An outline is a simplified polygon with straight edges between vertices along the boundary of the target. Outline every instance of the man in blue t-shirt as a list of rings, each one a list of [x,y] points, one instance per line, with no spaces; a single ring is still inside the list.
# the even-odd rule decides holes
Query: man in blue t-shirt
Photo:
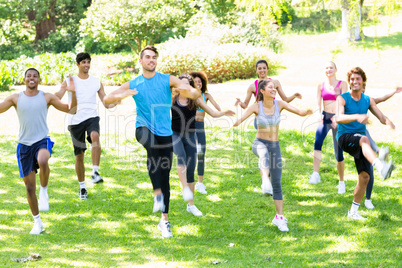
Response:
[[[383,124],[388,125],[393,129],[395,128],[394,124],[380,111],[376,105],[375,101],[368,96],[362,93],[363,87],[367,80],[365,73],[360,67],[355,67],[347,73],[347,77],[350,88],[350,92],[344,93],[337,98],[337,115],[335,120],[339,124],[338,129],[337,138],[339,146],[346,152],[353,156],[358,174],[358,182],[354,192],[354,198],[351,209],[348,213],[348,218],[356,220],[365,220],[358,211],[359,205],[363,198],[372,170],[370,165],[372,165],[377,169],[384,180],[390,177],[394,166],[390,160],[387,164],[385,159],[389,156],[380,152],[380,159],[372,149],[369,140],[366,136],[366,125],[368,121],[368,117],[367,113],[369,109],[379,120]]]
[[[176,77],[168,74],[162,74],[156,71],[158,52],[156,48],[152,46],[147,46],[141,52],[139,62],[142,66],[142,74],[130,81],[125,83],[119,88],[104,98],[105,104],[117,104],[123,99],[127,97],[133,97],[136,104],[137,115],[136,120],[136,139],[147,151],[147,166],[149,175],[152,182],[154,193],[154,203],[153,212],[162,211],[162,218],[157,228],[162,232],[163,237],[172,237],[168,215],[170,195],[170,191],[169,176],[172,163],[173,152],[172,141],[171,116],[170,113],[171,106],[172,92],[181,94],[181,95],[191,99],[196,99],[201,96],[200,91],[184,83]]]

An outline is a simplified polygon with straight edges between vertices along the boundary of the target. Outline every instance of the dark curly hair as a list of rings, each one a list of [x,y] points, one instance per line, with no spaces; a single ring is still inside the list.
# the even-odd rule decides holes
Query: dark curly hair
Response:
[[[180,80],[187,79],[189,82],[190,86],[195,87],[195,84],[193,78],[188,74],[182,74],[178,77]],[[195,110],[197,108],[197,104],[196,100],[190,99],[188,99],[188,106],[189,110]],[[174,96],[172,100],[172,103],[175,103],[177,100],[180,94],[178,94]]]
[[[199,71],[201,72],[191,72],[190,75],[194,78],[198,77],[202,82],[202,87],[200,89],[202,93],[207,93],[208,91],[207,87],[208,81],[208,80],[207,76],[205,72]]]
[[[350,70],[347,74],[347,80],[350,86],[350,79],[352,75],[353,74],[357,74],[361,76],[363,81],[363,83],[364,87],[367,81],[367,78],[365,72],[359,67],[354,67],[354,68]]]

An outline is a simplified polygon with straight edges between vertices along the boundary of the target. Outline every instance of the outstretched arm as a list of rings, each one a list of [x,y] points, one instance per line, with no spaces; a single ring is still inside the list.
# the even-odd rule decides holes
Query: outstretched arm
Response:
[[[64,87],[66,90],[72,93],[72,99],[70,104],[66,104],[62,102],[61,101],[58,96],[49,93],[45,93],[49,99],[48,100],[48,107],[51,105],[55,107],[57,109],[63,112],[74,114],[76,113],[77,101],[76,95],[75,92],[75,87],[74,82],[71,76],[69,77],[69,86]]]
[[[391,93],[390,93],[378,98],[373,98],[374,102],[377,104],[378,104],[387,100],[393,96],[397,93],[400,93],[402,91],[402,87],[397,87],[396,90]]]
[[[99,98],[102,102],[105,108],[112,108],[116,106],[117,104],[118,103],[110,104],[105,104],[104,99],[106,95],[105,93],[103,84],[101,83],[99,91],[98,89],[98,94]]]
[[[205,94],[207,99],[208,100],[209,100],[215,108],[219,111],[221,111],[221,109],[219,105],[218,105],[214,99],[211,94],[207,93]]]
[[[272,81],[275,85],[275,87],[279,95],[282,99],[284,101],[289,103],[295,99],[296,98],[302,99],[302,95],[300,93],[296,93],[289,97],[287,97],[283,90],[281,85],[279,81],[277,80],[272,80]]]
[[[135,89],[132,90],[131,91],[129,82],[126,82],[120,87],[119,88],[103,98],[103,103],[105,104],[105,108],[108,105],[116,105],[120,103],[124,98],[133,96],[137,94],[139,92]]]
[[[233,127],[237,127],[239,125],[250,116],[253,114],[259,115],[258,114],[258,103],[256,103],[247,109],[243,116],[234,123]]]
[[[309,109],[305,110],[299,109],[295,107],[284,101],[278,101],[279,109],[282,110],[284,109],[288,111],[298,115],[300,116],[304,116],[313,114],[313,113],[312,109]]]
[[[18,94],[13,94],[9,96],[2,102],[0,102],[0,113],[2,113],[6,111],[10,108],[14,106],[15,107],[16,107],[18,100]]]
[[[183,81],[176,77],[171,75],[170,78],[170,85],[172,89],[172,92],[179,94],[180,94],[184,97],[195,100],[199,97],[201,96],[201,92],[199,89],[193,88],[193,87],[189,85],[184,83]]]
[[[338,124],[346,124],[351,122],[358,121],[359,123],[366,124],[368,123],[368,115],[366,114],[345,114],[344,111],[345,101],[343,97],[338,95],[337,100],[337,108],[335,122]]]
[[[242,109],[246,109],[248,106],[252,96],[255,92],[255,86],[253,82],[248,88],[246,97],[244,102],[243,102],[238,98],[236,98],[235,106],[240,105],[240,106]]]
[[[381,123],[385,125],[389,125],[392,129],[395,129],[395,126],[392,121],[389,120],[378,108],[373,98],[370,98],[370,110],[373,114],[374,115],[379,119]]]
[[[221,117],[225,115],[228,116],[233,116],[235,113],[233,111],[229,110],[220,111],[216,111],[209,107],[202,98],[198,98],[197,101],[197,105],[199,105],[204,111],[210,115],[215,118]]]
[[[67,82],[68,81],[64,80],[61,85],[60,88],[60,90],[59,91],[55,93],[55,96],[61,100],[62,99],[64,95],[67,90],[66,87],[67,89]]]

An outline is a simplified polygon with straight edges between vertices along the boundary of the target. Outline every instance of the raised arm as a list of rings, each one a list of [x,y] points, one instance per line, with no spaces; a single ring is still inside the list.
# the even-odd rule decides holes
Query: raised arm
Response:
[[[377,117],[379,119],[382,124],[390,126],[393,129],[395,129],[395,126],[392,121],[391,121],[380,111],[375,102],[373,98],[370,98],[370,106],[369,108],[373,115]]]
[[[55,93],[55,96],[61,100],[62,99],[64,95],[67,90],[66,87],[67,89],[67,82],[68,81],[64,80],[61,85],[60,88],[60,90],[59,91]]]
[[[402,87],[397,87],[396,90],[391,93],[390,93],[378,98],[373,98],[373,99],[376,104],[378,104],[387,100],[392,97],[397,93],[400,93],[402,91]]]
[[[101,82],[100,86],[100,90],[99,88],[98,93],[99,98],[102,102],[102,104],[103,104],[105,108],[112,108],[116,106],[117,104],[118,103],[110,104],[105,104],[104,99],[106,95],[105,92],[103,84]]]
[[[176,77],[171,75],[170,78],[170,85],[171,87],[173,92],[181,94],[184,97],[195,100],[201,96],[201,91],[198,89],[194,88],[188,84],[185,84],[183,81]]]
[[[75,87],[74,82],[71,76],[67,79],[71,79],[70,80],[69,86],[64,87],[66,90],[72,93],[72,97],[71,102],[70,104],[63,103],[57,95],[54,95],[49,93],[45,93],[48,100],[48,107],[51,105],[55,107],[56,109],[61,111],[64,112],[74,114],[76,113],[77,101],[76,95],[75,92]]]
[[[235,113],[233,111],[229,110],[220,111],[216,111],[209,107],[204,100],[201,97],[197,99],[197,105],[201,107],[204,111],[210,115],[215,118],[221,117],[225,115],[228,116],[233,116]]]
[[[218,105],[214,99],[211,94],[207,93],[205,95],[207,100],[209,100],[214,107],[219,111],[221,111],[221,109],[219,105]]]
[[[105,104],[105,108],[108,105],[116,105],[120,103],[123,99],[130,96],[130,97],[135,95],[139,92],[135,89],[130,89],[130,85],[129,82],[126,82],[120,87],[111,93],[107,95],[103,98],[103,103]]]
[[[3,102],[0,102],[0,113],[2,113],[6,111],[10,108],[14,106],[15,107],[16,107],[18,100],[18,94],[13,94],[5,98]]]
[[[351,122],[358,121],[359,123],[366,124],[368,123],[368,115],[366,114],[344,114],[344,110],[345,102],[344,98],[342,96],[338,96],[337,99],[337,107],[336,116],[335,120],[337,124],[346,124]]]
[[[271,81],[275,84],[275,88],[276,88],[279,95],[282,99],[284,101],[289,103],[295,99],[296,98],[302,99],[302,95],[300,93],[296,93],[289,97],[287,97],[283,90],[281,85],[279,81],[274,79]]]
[[[288,111],[298,115],[300,116],[304,116],[313,114],[313,111],[310,109],[305,110],[299,109],[295,107],[284,101],[278,101],[278,105],[280,110],[282,110],[284,109]]]
[[[241,118],[236,121],[233,126],[233,127],[237,127],[239,125],[250,116],[253,114],[259,115],[258,114],[258,103],[254,103],[251,107],[248,108]]]
[[[248,106],[252,96],[255,92],[255,86],[253,82],[248,88],[247,90],[247,94],[244,102],[243,102],[238,98],[236,98],[235,106],[240,105],[240,106],[242,109],[246,109]]]

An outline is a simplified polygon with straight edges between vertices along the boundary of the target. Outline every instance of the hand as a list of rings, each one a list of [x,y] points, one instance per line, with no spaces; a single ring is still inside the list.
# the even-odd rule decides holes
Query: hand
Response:
[[[136,89],[131,89],[129,90],[125,90],[124,94],[122,99],[123,99],[127,97],[131,97],[139,93],[138,92]],[[122,102],[120,101],[119,101],[120,103]]]
[[[331,126],[334,128],[332,129],[337,129],[337,125],[338,125],[336,121],[335,116],[331,118]]]
[[[399,93],[402,92],[402,87],[397,87],[395,93]]]
[[[362,115],[358,115],[358,119],[357,120],[359,123],[366,124],[368,123],[369,116],[365,114],[360,114]]]
[[[390,126],[391,129],[395,129],[395,126],[392,121],[387,118],[386,119],[386,125]]]
[[[238,98],[236,98],[236,101],[234,105],[236,106],[240,104],[241,106],[241,100]]]
[[[74,93],[75,91],[75,86],[74,81],[71,75],[69,75],[69,84],[66,88],[67,91]]]
[[[312,115],[313,113],[312,109],[308,109],[305,111],[305,115]]]
[[[235,112],[231,110],[230,110],[223,111],[224,115],[227,116],[231,116],[235,115]]]
[[[300,93],[296,93],[294,94],[295,98],[302,99],[302,95]]]

